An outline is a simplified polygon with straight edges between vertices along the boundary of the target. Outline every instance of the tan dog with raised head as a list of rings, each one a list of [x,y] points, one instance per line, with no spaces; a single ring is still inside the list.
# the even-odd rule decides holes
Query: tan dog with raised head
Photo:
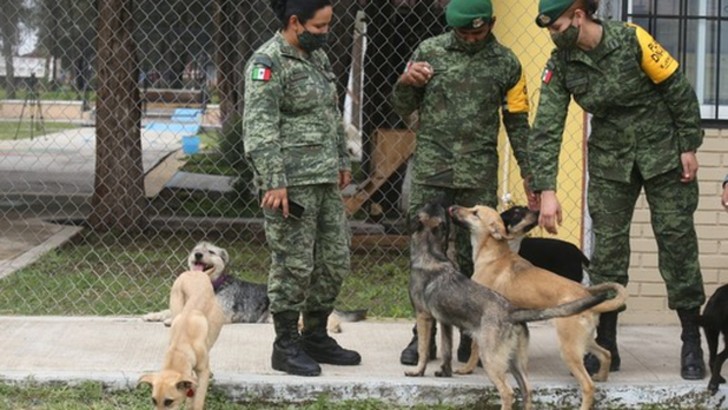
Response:
[[[408,288],[411,302],[416,313],[419,357],[416,370],[406,372],[406,376],[423,376],[426,369],[433,322],[438,321],[441,327],[441,349],[443,358],[440,370],[434,374],[439,377],[452,377],[452,327],[456,326],[479,343],[477,351],[480,355],[487,375],[498,391],[501,398],[501,410],[511,410],[514,400],[514,392],[507,380],[507,372],[511,373],[518,384],[522,400],[522,408],[528,410],[532,408],[530,390],[526,371],[528,355],[528,335],[527,322],[570,316],[603,302],[608,296],[604,293],[594,295],[588,294],[582,299],[542,309],[519,309],[497,292],[479,285],[458,272],[452,261],[446,256],[445,247],[449,230],[449,219],[443,207],[433,201],[420,209],[412,222],[410,248],[410,280]]]
[[[543,309],[578,300],[591,295],[607,292],[617,293],[615,297],[574,316],[552,319],[559,339],[562,358],[571,372],[580,384],[582,392],[581,410],[591,409],[594,401],[594,384],[583,364],[583,356],[588,352],[594,354],[601,363],[600,369],[593,379],[606,382],[611,360],[610,352],[593,341],[599,313],[616,310],[623,306],[627,296],[626,289],[620,284],[608,283],[587,287],[546,270],[536,267],[511,250],[508,244],[510,238],[498,211],[481,205],[470,208],[452,206],[449,212],[455,222],[471,231],[474,267],[473,280],[503,295],[517,307],[533,309]],[[476,366],[478,357],[475,353],[464,367],[456,372],[469,374]],[[521,223],[526,224],[534,222],[525,218]],[[474,347],[471,352],[477,352]]]
[[[212,272],[197,270],[183,272],[174,282],[170,295],[170,309],[172,316],[169,345],[165,355],[163,367],[160,372],[145,374],[139,380],[140,384],[150,384],[152,388],[152,400],[156,409],[161,410],[177,409],[187,399],[187,407],[196,410],[203,409],[211,373],[209,363],[209,352],[217,339],[225,319],[224,314],[215,296],[210,278]]]

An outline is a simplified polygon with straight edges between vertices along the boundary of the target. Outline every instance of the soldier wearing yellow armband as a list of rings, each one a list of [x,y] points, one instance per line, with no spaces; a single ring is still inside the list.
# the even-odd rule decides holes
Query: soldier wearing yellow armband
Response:
[[[699,106],[695,92],[670,54],[640,26],[622,22],[601,22],[593,17],[598,7],[598,0],[540,0],[536,24],[547,28],[556,46],[542,75],[541,96],[534,125],[528,141],[529,163],[533,177],[531,187],[540,194],[540,225],[553,234],[561,220],[561,209],[556,194],[558,160],[567,109],[571,98],[591,115],[591,134],[588,141],[588,203],[595,239],[590,274],[593,284],[612,281],[627,285],[630,254],[630,225],[637,199],[643,188],[649,205],[652,227],[657,241],[659,270],[667,287],[669,309],[677,310],[682,327],[681,376],[685,379],[703,379],[705,372],[699,329],[699,309],[705,300],[693,215],[698,203],[697,163],[696,152],[702,141]],[[617,345],[617,311],[601,314],[596,342],[612,353],[611,371],[619,370],[620,361]],[[587,356],[585,363],[591,374],[600,366],[595,357]]]
[[[502,119],[523,177],[527,178],[526,145],[529,129],[528,117],[529,105],[524,72],[518,58],[511,50],[499,43],[492,31],[495,21],[491,0],[451,0],[445,10],[446,21],[451,31],[425,40],[417,48],[395,86],[392,104],[395,111],[405,117],[416,111],[419,119],[414,157],[412,186],[408,213],[411,218],[426,202],[442,197],[448,204],[497,206],[498,166],[498,134]],[[459,229],[456,233],[457,261],[461,272],[469,277],[474,273],[469,233]],[[400,363],[415,365],[418,359],[416,335],[401,354]],[[466,361],[470,355],[470,339],[466,336],[461,338],[458,356],[459,361]],[[430,358],[435,356],[434,343],[431,343]]]

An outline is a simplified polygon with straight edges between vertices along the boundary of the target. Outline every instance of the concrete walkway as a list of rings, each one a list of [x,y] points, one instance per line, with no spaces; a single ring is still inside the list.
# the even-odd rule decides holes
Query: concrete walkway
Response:
[[[491,404],[498,403],[497,392],[479,367],[473,375],[437,378],[433,375],[440,363],[431,361],[424,378],[405,378],[404,371],[409,367],[398,364],[399,354],[411,337],[411,321],[384,321],[371,319],[363,322],[343,324],[343,333],[335,336],[342,345],[359,351],[364,359],[360,366],[348,367],[324,365],[322,376],[310,378],[291,376],[270,369],[271,344],[274,336],[272,324],[235,324],[224,327],[212,353],[213,383],[238,400],[248,397],[290,402],[314,399],[324,392],[333,400],[370,398],[403,405],[442,403],[469,407],[489,396]],[[133,317],[28,317],[6,316],[0,318],[3,336],[0,340],[0,378],[17,382],[30,378],[38,382],[91,380],[104,382],[115,388],[134,388],[141,373],[158,370],[166,347],[169,330],[159,323],[147,323]],[[620,330],[621,371],[610,374],[610,381],[597,384],[597,409],[634,409],[654,403],[660,409],[713,409],[728,408],[728,387],[724,385],[716,396],[706,395],[707,379],[700,381],[683,381],[679,375],[679,327],[623,326]],[[565,409],[578,407],[580,396],[576,384],[560,358],[554,330],[549,323],[535,323],[530,326],[531,333],[529,375],[534,392],[535,409],[549,403]]]

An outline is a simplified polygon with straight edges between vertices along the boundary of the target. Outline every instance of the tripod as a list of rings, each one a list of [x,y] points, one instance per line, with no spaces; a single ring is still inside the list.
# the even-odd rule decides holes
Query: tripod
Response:
[[[34,136],[34,132],[36,128],[42,132],[39,135],[45,134],[45,127],[42,109],[36,88],[37,84],[37,80],[34,73],[31,73],[31,76],[29,80],[29,88],[30,92],[26,95],[21,111],[14,139],[17,139],[19,134],[26,108],[29,107],[30,117],[30,139],[32,140]]]

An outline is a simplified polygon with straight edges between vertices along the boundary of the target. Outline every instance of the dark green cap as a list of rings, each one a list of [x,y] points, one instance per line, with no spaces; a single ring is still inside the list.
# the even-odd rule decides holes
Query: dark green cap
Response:
[[[492,5],[491,0],[451,0],[447,6],[445,12],[447,24],[451,27],[455,28],[474,29],[478,28],[490,22],[492,18]]]
[[[550,25],[555,21],[573,4],[575,0],[540,0],[538,9],[539,13],[536,19],[536,24],[540,27],[546,27]]]

